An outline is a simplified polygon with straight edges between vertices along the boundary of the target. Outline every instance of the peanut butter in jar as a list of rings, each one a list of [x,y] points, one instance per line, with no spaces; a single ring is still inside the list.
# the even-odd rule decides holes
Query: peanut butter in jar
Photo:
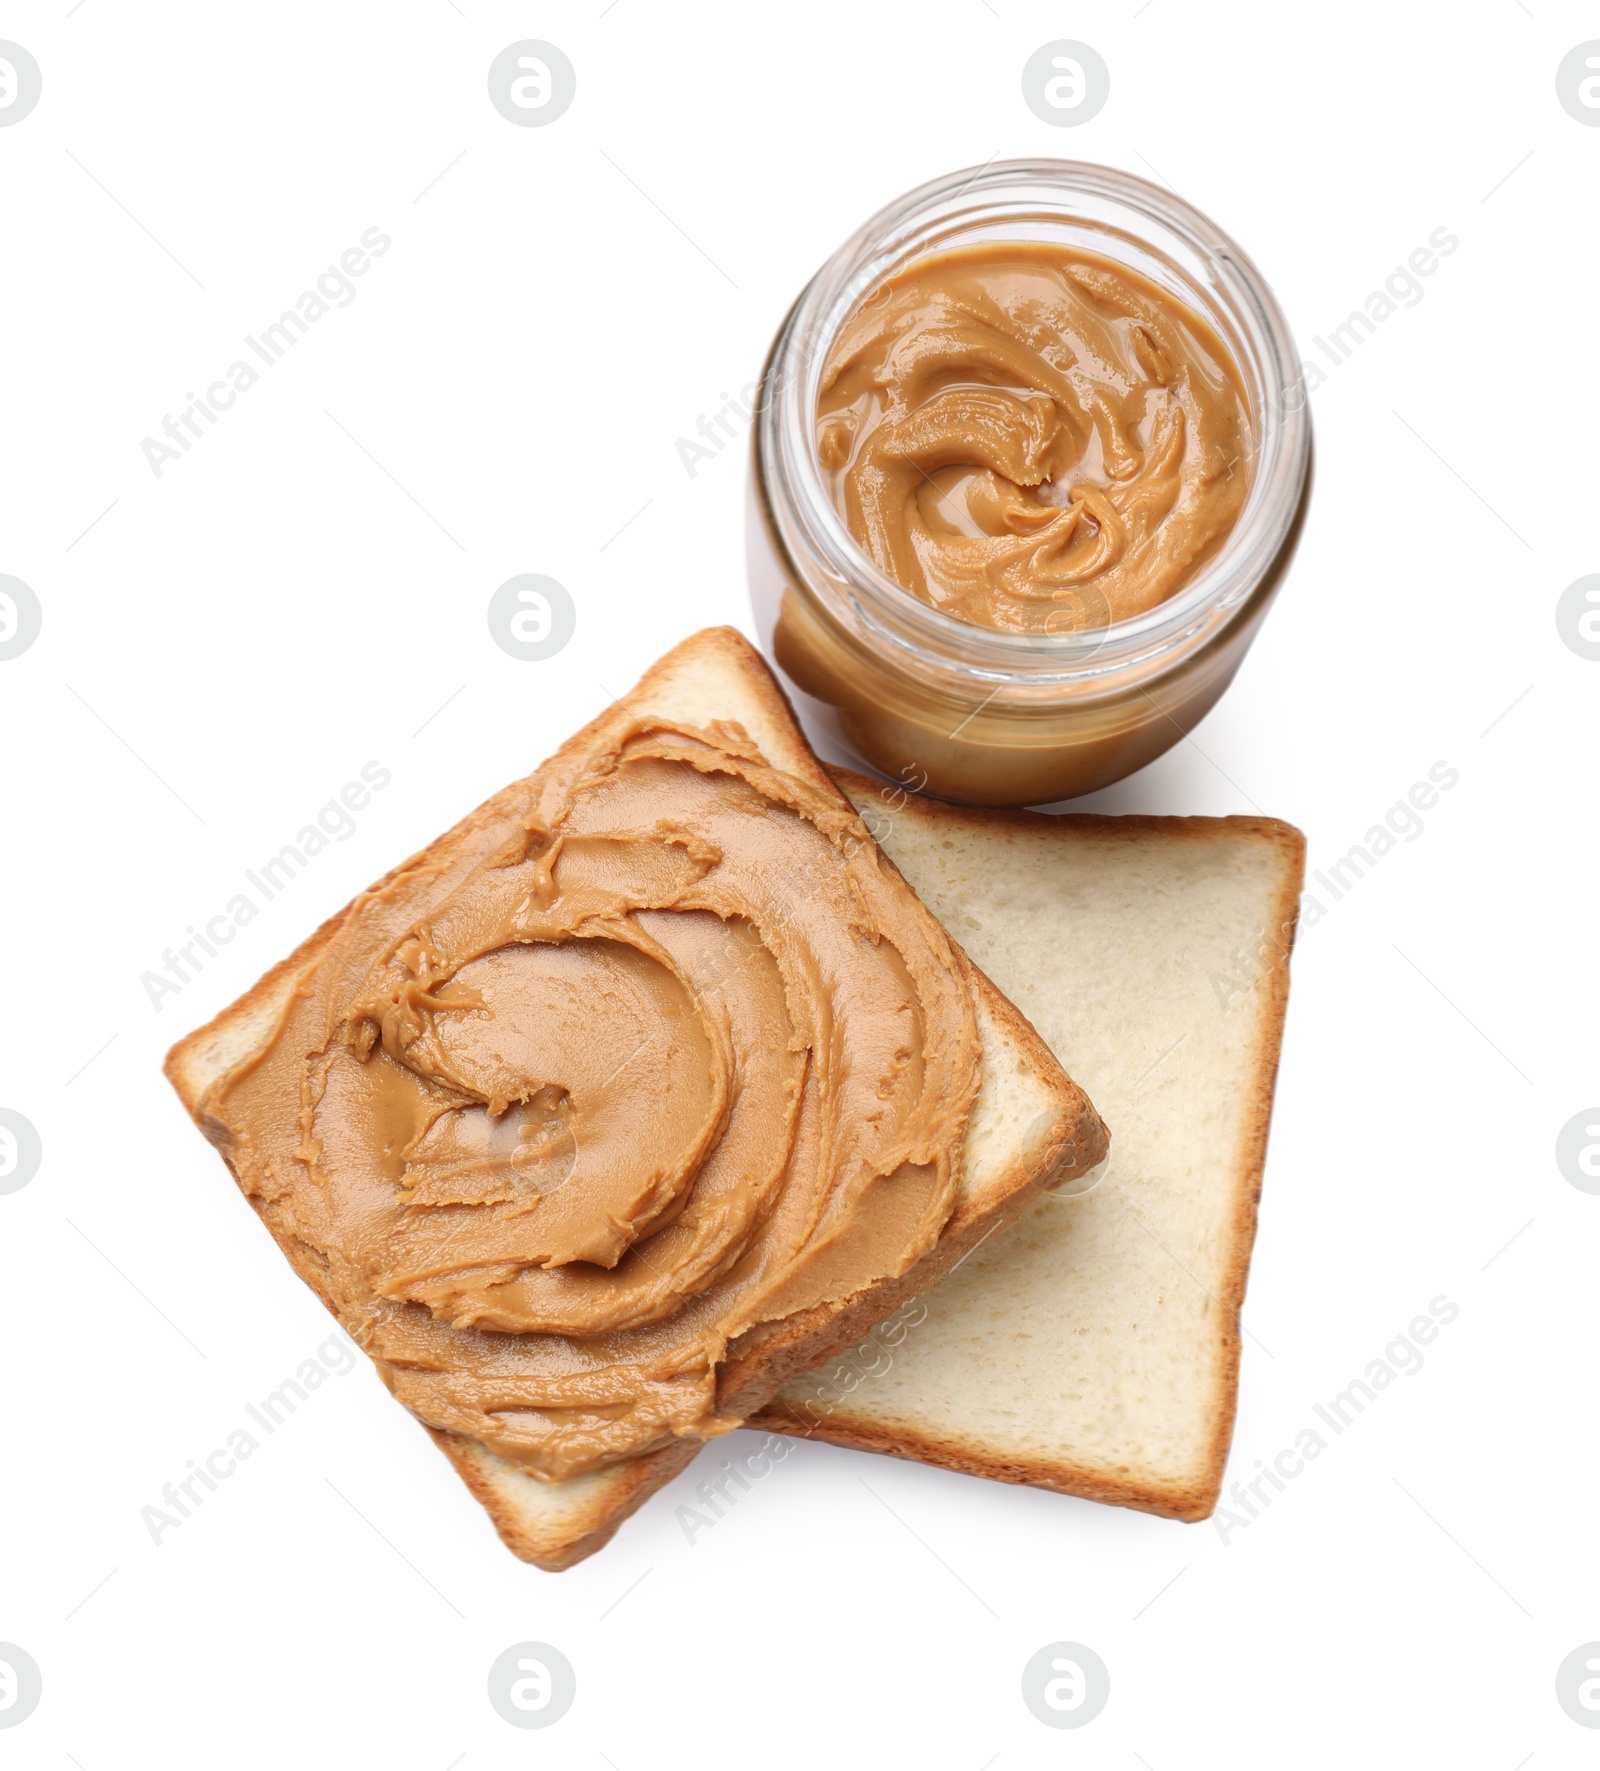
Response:
[[[1287,327],[1260,275],[1226,236],[1173,196],[1129,175],[1068,162],[1012,162],[936,181],[875,217],[824,266],[789,314],[768,362],[756,435],[751,558],[757,614],[780,665],[851,747],[887,774],[968,804],[1036,805],[1093,791],[1143,767],[1196,725],[1231,681],[1294,549],[1309,475],[1310,433]]]

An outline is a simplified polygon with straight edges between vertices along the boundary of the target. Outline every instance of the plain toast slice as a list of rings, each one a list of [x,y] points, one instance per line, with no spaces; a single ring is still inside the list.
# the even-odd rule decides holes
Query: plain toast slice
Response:
[[[1287,994],[1287,963],[1304,869],[1304,837],[1275,819],[1119,817],[985,812],[919,800],[862,777],[835,771],[884,849],[968,953],[1023,1011],[1105,1114],[1115,1136],[1111,1162],[1095,1186],[1051,1193],[926,1295],[926,1317],[862,1378],[858,1362],[790,1383],[753,1423],[1193,1521],[1214,1509],[1233,1428],[1239,1368],[1239,1313],[1247,1278]]]

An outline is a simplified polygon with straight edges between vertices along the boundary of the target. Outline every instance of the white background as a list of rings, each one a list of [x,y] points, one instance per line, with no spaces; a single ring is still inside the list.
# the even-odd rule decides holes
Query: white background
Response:
[[[961,0],[792,7],[417,0],[245,7],[52,2],[0,12],[44,70],[38,110],[0,135],[4,404],[0,569],[30,583],[45,609],[38,644],[0,669],[7,994],[0,1101],[39,1127],[44,1165],[0,1210],[6,1337],[0,1634],[40,1662],[45,1700],[3,1746],[15,1766],[378,1764],[406,1767],[749,1765],[1101,1766],[1594,1765],[1600,1744],[1557,1707],[1556,1665],[1600,1630],[1594,1491],[1599,1204],[1557,1172],[1556,1132],[1595,1099],[1592,764],[1599,669],[1561,645],[1554,603],[1595,558],[1594,223],[1599,138],[1557,105],[1554,70],[1595,16],[1561,0],[1351,9]],[[689,477],[674,441],[754,375],[786,304],[846,231],[913,183],[999,154],[1081,156],[1167,180],[1245,243],[1275,286],[1305,353],[1440,226],[1461,248],[1313,397],[1318,483],[1300,558],[1244,672],[1192,742],[1095,802],[1111,809],[1222,813],[1259,808],[1302,825],[1324,867],[1442,760],[1461,782],[1300,945],[1252,1284],[1234,1474],[1251,1475],[1441,1292],[1460,1319],[1270,1510],[1224,1545],[1215,1531],[822,1447],[803,1446],[692,1547],[672,1517],[694,1470],[578,1570],[552,1577],[513,1561],[445,1463],[365,1367],[332,1381],[159,1548],[139,1518],[330,1330],[159,1077],[159,1058],[371,879],[540,759],[673,642],[708,622],[749,623],[743,552],[744,439]],[[394,244],[335,310],[159,480],[139,446],[371,226]],[[394,778],[336,843],[158,1014],[139,980],[373,758]],[[483,612],[496,585],[526,570],[558,577],[578,602],[576,639],[552,662],[516,663],[491,644]],[[1090,41],[1111,67],[1111,101],[1083,128],[1049,128],[1023,105],[1018,75],[1033,49],[1063,35]],[[578,1701],[547,1733],[508,1728],[484,1697],[489,1662],[524,1639],[555,1643],[577,1667]],[[1022,1706],[1019,1673],[1041,1645],[1087,1642],[1111,1668],[1111,1703],[1088,1729],[1054,1734]],[[526,36],[555,41],[577,67],[577,101],[550,127],[513,128],[485,96],[492,56]]]

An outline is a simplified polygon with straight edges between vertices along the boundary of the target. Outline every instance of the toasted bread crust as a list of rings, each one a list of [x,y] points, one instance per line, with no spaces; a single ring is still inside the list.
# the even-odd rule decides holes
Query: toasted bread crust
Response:
[[[811,1426],[783,1398],[777,1398],[749,1425],[918,1462],[992,1480],[1045,1489],[1068,1496],[1124,1507],[1184,1522],[1202,1521],[1214,1510],[1216,1494],[1201,1486],[1190,1488],[1122,1478],[1093,1465],[1064,1458],[1036,1459],[991,1453],[977,1443],[937,1437],[906,1428],[892,1428],[841,1409],[832,1410],[819,1425]]]
[[[633,1460],[606,1474],[603,1501],[585,1508],[583,1524],[567,1531],[538,1531],[487,1472],[485,1460],[494,1455],[455,1433],[425,1428],[487,1513],[506,1547],[521,1560],[553,1573],[565,1571],[607,1545],[623,1522],[694,1460],[703,1446],[701,1441],[684,1440]]]

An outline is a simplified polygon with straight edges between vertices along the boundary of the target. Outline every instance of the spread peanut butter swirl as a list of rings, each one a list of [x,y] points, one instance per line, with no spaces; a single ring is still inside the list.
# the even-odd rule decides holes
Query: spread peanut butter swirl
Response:
[[[924,258],[874,291],[842,327],[825,362],[817,411],[819,460],[851,533],[887,577],[934,607],[979,625],[1021,632],[1066,632],[1128,619],[1171,597],[1222,544],[1244,505],[1250,476],[1251,421],[1236,367],[1215,333],[1197,314],[1139,274],[1090,254],[1042,244],[992,246]]]
[[[739,1424],[717,1407],[716,1364],[741,1333],[904,1272],[936,1242],[955,1204],[962,1138],[981,1076],[970,988],[945,932],[882,862],[852,809],[816,786],[770,766],[738,725],[698,729],[641,719],[619,707],[356,905],[290,999],[264,1050],[220,1077],[200,1117],[299,1265],[373,1357],[393,1391],[427,1423],[471,1437],[546,1480],[581,1475],[685,1435],[707,1437]]]

